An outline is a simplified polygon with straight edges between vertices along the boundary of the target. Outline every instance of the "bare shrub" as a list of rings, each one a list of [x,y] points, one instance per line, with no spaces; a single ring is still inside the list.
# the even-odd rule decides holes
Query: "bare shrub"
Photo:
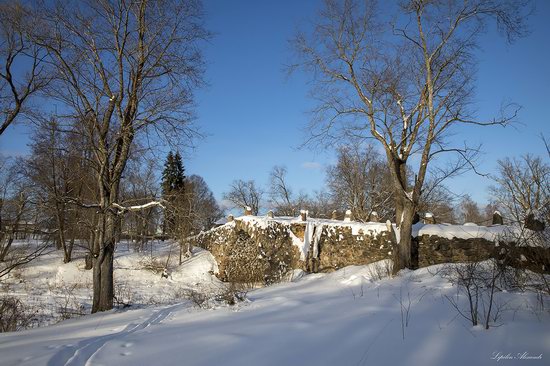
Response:
[[[85,315],[85,307],[82,303],[78,301],[74,291],[81,286],[79,283],[71,284],[62,283],[50,284],[48,285],[49,291],[54,295],[55,311],[60,320],[64,320],[80,316]]]
[[[173,299],[177,300],[180,299],[184,298],[186,294],[187,288],[180,286],[176,287],[175,287],[172,294]]]
[[[228,305],[236,305],[237,303],[245,301],[247,298],[248,288],[239,283],[231,282],[226,288],[216,295],[215,299],[224,303]]]
[[[497,256],[499,265],[501,266],[501,276],[500,281],[505,288],[516,290],[533,292],[537,294],[539,311],[547,308],[550,300],[550,228],[540,231],[529,230],[523,227],[518,231],[512,231],[508,234],[510,238],[511,243],[501,247]],[[546,208],[547,212],[541,212],[542,216],[550,216],[550,208]]]
[[[69,291],[64,292],[64,296],[56,298],[57,311],[60,316],[62,320],[68,319],[85,315],[85,309],[84,305],[79,302],[76,298],[73,292],[76,287],[76,283],[74,286],[66,287]]]
[[[115,284],[114,293],[114,300],[115,306],[121,308],[125,308],[129,307],[133,304],[134,300],[134,293],[131,288],[127,282],[122,282],[124,283],[119,283]]]
[[[165,272],[166,268],[166,267],[165,263],[163,263],[158,259],[154,257],[145,257],[139,261],[139,264],[140,268],[151,272],[155,274],[161,275]]]
[[[210,307],[209,303],[209,297],[204,293],[199,291],[188,289],[190,290],[185,291],[184,296],[186,298],[192,302],[196,307],[201,308],[208,308]]]
[[[370,277],[374,280],[381,280],[385,278],[391,277],[393,272],[393,261],[389,260],[383,260],[370,264],[368,268],[368,272]]]
[[[501,313],[504,309],[504,305],[496,301],[495,294],[501,291],[499,283],[502,273],[501,267],[495,260],[491,260],[483,262],[472,262],[446,265],[440,273],[443,277],[448,279],[452,284],[457,286],[457,292],[456,296],[445,296],[450,303],[459,315],[471,322],[473,326],[477,326],[481,321],[486,330],[495,325]],[[468,302],[466,309],[460,305],[460,294],[465,295]]]
[[[28,312],[25,306],[18,298],[10,296],[5,296],[0,298],[0,332],[16,331],[28,327],[32,322],[33,317]]]
[[[407,292],[407,299],[403,299],[403,292],[401,287],[398,298],[395,294],[394,298],[398,301],[400,305],[401,323],[402,339],[405,340],[405,328],[407,328],[410,320],[410,312],[412,301],[411,302],[410,292]]]
[[[246,301],[247,297],[248,288],[244,285],[240,283],[235,283],[233,282],[223,286],[220,289],[212,291],[203,290],[203,291],[192,289],[179,289],[176,293],[182,298],[190,300],[193,304],[195,306],[202,309],[209,309],[221,304],[233,306],[241,302]]]

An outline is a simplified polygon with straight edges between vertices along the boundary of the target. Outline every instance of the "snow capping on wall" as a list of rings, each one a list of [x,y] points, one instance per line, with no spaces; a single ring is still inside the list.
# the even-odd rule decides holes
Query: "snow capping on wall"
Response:
[[[270,223],[275,222],[285,225],[300,224],[305,225],[304,240],[299,239],[289,228],[289,233],[293,243],[300,251],[300,259],[305,260],[309,250],[312,247],[314,256],[318,254],[318,246],[323,228],[328,227],[330,236],[330,227],[347,227],[351,229],[352,235],[357,236],[363,235],[368,236],[375,237],[382,233],[387,231],[386,223],[370,222],[363,223],[359,222],[334,220],[309,218],[309,216],[306,221],[302,221],[300,217],[280,217],[270,218],[266,216],[241,216],[234,219],[244,223],[249,226],[260,229],[265,229],[269,227]]]
[[[482,238],[491,241],[497,241],[512,237],[516,233],[517,229],[504,225],[480,226],[470,223],[464,225],[438,224],[426,224],[418,223],[413,226],[412,236],[416,237],[424,235],[437,236],[448,239],[457,238],[465,239],[476,238]],[[377,222],[361,222],[308,218],[307,221],[303,221],[298,217],[281,217],[271,218],[260,216],[242,216],[235,219],[244,222],[254,227],[265,229],[268,227],[270,222],[276,222],[284,224],[306,224],[306,231],[312,235],[314,226],[319,228],[314,232],[319,233],[323,226],[334,227],[350,227],[353,235],[359,235],[376,236],[383,232],[387,231],[386,224]],[[294,238],[301,243],[299,247],[306,248],[313,238],[306,235],[305,244],[298,237]],[[233,221],[222,226],[230,225],[234,225]],[[397,228],[395,233],[400,234]],[[395,230],[395,224],[393,226]]]
[[[496,242],[510,237],[513,233],[513,229],[507,226],[502,225],[486,226],[479,226],[470,223],[466,225],[437,224],[415,225],[413,228],[413,237],[417,237],[425,235],[443,237],[441,238],[451,239],[456,238],[465,239],[482,238],[489,241]]]

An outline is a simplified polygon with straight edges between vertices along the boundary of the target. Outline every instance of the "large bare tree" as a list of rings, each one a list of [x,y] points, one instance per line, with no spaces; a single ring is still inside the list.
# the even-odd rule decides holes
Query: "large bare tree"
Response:
[[[299,33],[292,42],[302,61],[298,64],[314,75],[316,88],[312,91],[319,102],[317,117],[311,127],[313,138],[324,140],[334,137],[374,138],[383,147],[391,174],[396,210],[396,221],[401,233],[399,244],[396,249],[395,270],[413,267],[411,252],[411,237],[413,217],[421,198],[429,167],[438,156],[446,152],[453,152],[464,158],[470,158],[472,150],[465,146],[453,146],[447,138],[453,127],[461,125],[504,125],[515,115],[515,110],[505,110],[501,117],[488,121],[479,121],[471,107],[474,95],[475,56],[474,50],[478,45],[478,37],[492,19],[511,41],[524,33],[525,1],[478,0],[462,1],[457,0],[441,1],[411,0],[379,9],[375,1],[328,0],[308,33]]]
[[[19,1],[0,1],[0,135],[20,116],[27,113],[30,99],[46,86],[50,79],[49,69],[45,61],[46,55],[44,49],[33,43],[29,36],[29,31],[37,30],[31,11]]]
[[[287,170],[285,166],[273,166],[269,176],[269,184],[270,182],[269,190],[270,204],[275,210],[275,214],[285,216],[292,216],[296,215],[299,209],[303,207],[298,207],[299,203],[295,201],[292,188],[289,185],[287,181]]]
[[[391,178],[388,168],[372,145],[363,147],[358,144],[341,146],[338,150],[337,163],[327,169],[327,183],[335,202],[339,203],[339,208],[344,210],[351,209],[354,220],[367,222],[373,212],[377,212],[381,219],[391,219],[393,215],[393,191],[387,183]]]
[[[0,278],[4,277],[17,268],[26,264],[40,256],[50,246],[47,240],[41,243],[38,246],[29,244],[25,245],[21,242],[16,246],[12,245],[17,238],[25,238],[32,233],[27,226],[28,223],[34,223],[38,228],[37,218],[34,212],[32,203],[30,186],[21,168],[24,164],[21,159],[6,158],[0,155]]]
[[[110,310],[113,305],[113,257],[120,218],[123,213],[151,207],[159,202],[127,207],[120,200],[120,184],[133,144],[140,136],[147,135],[153,140],[163,133],[175,132],[172,136],[188,137],[194,133],[190,126],[193,88],[202,83],[203,62],[199,43],[210,36],[203,26],[201,2],[197,0],[178,1],[174,0],[154,1],[95,0],[79,1],[67,1],[47,2],[37,11],[37,21],[42,32],[33,34],[33,42],[47,50],[50,56],[49,62],[57,69],[57,78],[48,90],[49,96],[55,99],[65,115],[64,122],[75,124],[86,139],[92,153],[93,168],[98,190],[98,202],[80,202],[81,206],[92,207],[98,212],[97,231],[93,245],[93,299],[92,312]]]
[[[523,224],[529,214],[537,215],[541,219],[550,223],[550,166],[549,162],[540,157],[529,155],[524,155],[519,158],[505,158],[498,161],[498,172],[494,179],[496,184],[490,188],[490,192],[494,200],[503,211],[504,216],[510,222]]]
[[[224,212],[219,206],[211,190],[203,178],[197,175],[192,175],[186,178],[186,192],[187,200],[189,203],[189,221],[191,229],[194,233],[210,229],[216,221],[223,217]]]
[[[232,205],[232,208],[240,208],[244,210],[251,209],[253,215],[257,215],[259,211],[260,206],[264,192],[253,180],[244,181],[242,180],[236,180],[232,182],[229,192],[224,193],[223,198]]]

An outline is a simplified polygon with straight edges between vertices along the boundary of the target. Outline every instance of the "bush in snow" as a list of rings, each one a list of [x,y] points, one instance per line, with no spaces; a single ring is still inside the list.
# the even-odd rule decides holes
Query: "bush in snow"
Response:
[[[79,287],[79,283],[72,284],[68,284],[62,283],[55,286],[50,286],[50,292],[55,295],[54,300],[56,304],[56,311],[59,316],[61,320],[64,320],[80,316],[85,315],[85,309],[84,305],[80,303],[77,299],[75,294],[75,290]]]
[[[490,326],[496,325],[504,308],[504,304],[497,300],[497,293],[501,291],[500,285],[503,272],[501,267],[495,259],[482,262],[473,262],[454,264],[449,264],[443,267],[441,275],[449,280],[453,284],[457,286],[457,292],[456,296],[445,296],[458,313],[458,314],[468,320],[474,327],[482,323],[485,329],[489,329]],[[467,300],[466,306],[462,306],[461,295]]]
[[[122,283],[116,283],[114,290],[114,302],[116,307],[122,308],[126,308],[131,306],[134,301],[134,293],[130,286],[126,281]]]
[[[183,289],[179,291],[179,295],[184,298],[191,301],[196,307],[203,309],[210,309],[215,307],[220,304],[224,304],[232,306],[244,301],[247,299],[247,289],[245,285],[232,282],[226,286],[224,286],[218,291],[209,292],[192,289]]]
[[[160,275],[164,273],[166,269],[166,264],[161,262],[159,259],[152,257],[145,257],[140,260],[140,265],[141,269],[147,270],[153,273],[158,274]]]
[[[370,277],[374,280],[381,280],[385,278],[391,277],[393,272],[393,261],[389,260],[383,260],[371,264],[368,268],[369,273]]]
[[[18,298],[9,296],[0,297],[0,332],[5,332],[14,331],[26,328],[31,324],[33,317],[28,312],[24,305]]]

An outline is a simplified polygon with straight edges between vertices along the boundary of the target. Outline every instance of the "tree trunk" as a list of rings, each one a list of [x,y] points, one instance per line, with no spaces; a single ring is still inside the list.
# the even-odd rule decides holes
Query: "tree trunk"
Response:
[[[21,219],[26,203],[26,200],[20,203],[17,214],[8,234],[2,233],[2,241],[0,241],[0,262],[4,262],[11,246],[16,236],[19,229],[19,222]],[[4,244],[3,240],[7,241]]]
[[[400,239],[393,251],[394,266],[393,267],[393,275],[405,268],[412,268],[412,225],[417,204],[413,202],[414,198],[412,193],[409,192],[407,177],[407,169],[406,162],[392,155],[391,151],[386,151],[393,183],[396,216],[395,221],[400,233]]]
[[[99,248],[99,252],[95,258],[93,268],[93,298],[92,313],[109,310],[113,308],[114,287],[113,274],[113,260],[115,244],[116,228],[114,213],[109,212],[102,213],[99,222],[100,235],[97,241]]]
[[[68,243],[66,243],[64,254],[64,263],[69,263],[72,259],[72,252],[74,247],[76,232],[75,225],[77,225],[79,221],[80,215],[78,209],[75,214],[74,221],[69,227],[70,227],[70,231],[71,237]]]
[[[72,258],[72,252],[74,245],[74,243],[75,239],[73,234],[68,244],[67,243],[65,248],[64,255],[64,263],[68,263],[71,262]]]
[[[13,242],[13,236],[11,233],[6,235],[1,239],[6,241],[4,242],[6,243],[2,243],[3,247],[1,248],[0,255],[0,262],[4,262],[11,246]]]
[[[400,233],[400,239],[396,249],[398,250],[394,254],[394,262],[393,271],[395,275],[400,270],[406,268],[413,269],[412,256],[412,226],[415,210],[415,206],[409,201],[404,201],[401,223],[399,227]]]
[[[64,255],[64,263],[68,263],[70,260],[70,255],[68,256],[66,244],[65,231],[64,218],[62,217],[61,216],[59,212],[57,213],[58,229],[58,248],[56,249],[63,249]]]

